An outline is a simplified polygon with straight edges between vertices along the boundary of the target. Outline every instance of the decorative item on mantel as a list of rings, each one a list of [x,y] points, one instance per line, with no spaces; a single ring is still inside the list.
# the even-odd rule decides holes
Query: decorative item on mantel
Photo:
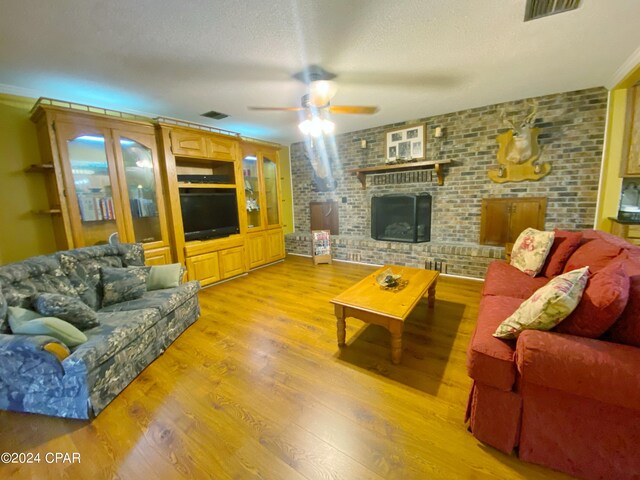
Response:
[[[489,170],[488,175],[491,180],[497,183],[516,182],[527,180],[537,181],[551,172],[551,164],[539,161],[542,151],[538,144],[539,129],[534,127],[538,105],[536,99],[529,102],[531,110],[519,125],[514,124],[507,116],[506,112],[502,110],[500,117],[502,121],[511,127],[508,131],[498,135],[496,139],[499,144],[497,158],[500,165],[497,170]]]
[[[385,143],[385,156],[387,164],[404,163],[426,158],[426,137],[424,124],[414,124],[403,128],[390,130],[386,132]]]

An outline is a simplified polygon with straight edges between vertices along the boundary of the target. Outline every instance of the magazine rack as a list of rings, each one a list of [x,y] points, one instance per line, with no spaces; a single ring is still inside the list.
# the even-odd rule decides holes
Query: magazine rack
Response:
[[[331,250],[331,245],[330,230],[312,230],[312,254],[314,265],[322,263],[330,264],[332,263]]]

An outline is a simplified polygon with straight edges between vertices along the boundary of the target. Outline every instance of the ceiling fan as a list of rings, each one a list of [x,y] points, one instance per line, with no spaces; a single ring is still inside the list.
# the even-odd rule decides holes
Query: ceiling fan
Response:
[[[248,107],[252,110],[271,111],[307,111],[311,117],[325,112],[332,114],[373,114],[378,111],[378,107],[374,106],[359,106],[331,105],[330,102],[337,90],[337,86],[333,80],[336,75],[323,69],[322,67],[312,65],[297,73],[292,77],[308,85],[309,92],[301,97],[301,107]]]

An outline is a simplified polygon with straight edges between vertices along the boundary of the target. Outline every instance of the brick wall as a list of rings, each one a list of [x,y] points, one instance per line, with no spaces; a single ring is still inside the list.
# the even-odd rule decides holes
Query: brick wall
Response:
[[[497,168],[497,135],[506,130],[499,116],[500,109],[505,108],[507,112],[528,111],[526,99],[342,134],[335,137],[337,159],[331,167],[338,184],[334,192],[314,192],[312,186],[312,170],[304,154],[304,143],[291,145],[294,211],[296,231],[286,238],[287,252],[309,254],[310,248],[307,234],[310,228],[309,201],[338,200],[340,221],[340,233],[334,254],[337,258],[354,259],[372,263],[385,263],[376,259],[375,251],[385,252],[389,243],[370,240],[370,201],[373,194],[429,192],[433,198],[431,244],[402,244],[392,256],[393,264],[424,264],[435,247],[439,260],[448,264],[449,272],[482,277],[486,256],[473,254],[481,250],[472,248],[468,251],[480,263],[475,267],[470,266],[475,260],[449,252],[446,247],[478,247],[481,199],[487,197],[547,196],[546,228],[584,229],[593,227],[605,126],[607,92],[603,87],[539,97],[536,125],[540,130],[539,141],[542,148],[541,161],[552,163],[552,172],[539,181],[497,184],[488,179],[487,170]],[[384,164],[385,131],[420,121],[427,125],[427,160],[446,159],[453,161],[444,167],[444,186],[438,186],[434,175],[427,172],[426,178],[398,178],[393,174],[368,177],[365,191],[355,176],[345,172],[350,169]],[[434,139],[433,130],[438,126],[444,128],[444,139]],[[349,240],[365,246],[365,256]],[[361,140],[367,140],[367,149],[361,149]]]

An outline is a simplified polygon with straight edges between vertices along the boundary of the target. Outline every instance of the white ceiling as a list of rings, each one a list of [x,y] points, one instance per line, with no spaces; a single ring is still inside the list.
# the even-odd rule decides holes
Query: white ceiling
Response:
[[[250,136],[286,143],[301,140],[296,113],[248,111],[247,106],[297,106],[306,87],[290,76],[313,63],[337,74],[338,91],[332,104],[378,105],[381,111],[373,116],[335,115],[336,131],[340,133],[521,98],[606,85],[640,45],[640,0],[584,0],[579,10],[523,23],[525,0],[147,0],[0,0],[0,91],[31,96],[44,96],[120,110],[173,117],[229,129]],[[198,116],[212,109],[231,115],[219,122]]]

